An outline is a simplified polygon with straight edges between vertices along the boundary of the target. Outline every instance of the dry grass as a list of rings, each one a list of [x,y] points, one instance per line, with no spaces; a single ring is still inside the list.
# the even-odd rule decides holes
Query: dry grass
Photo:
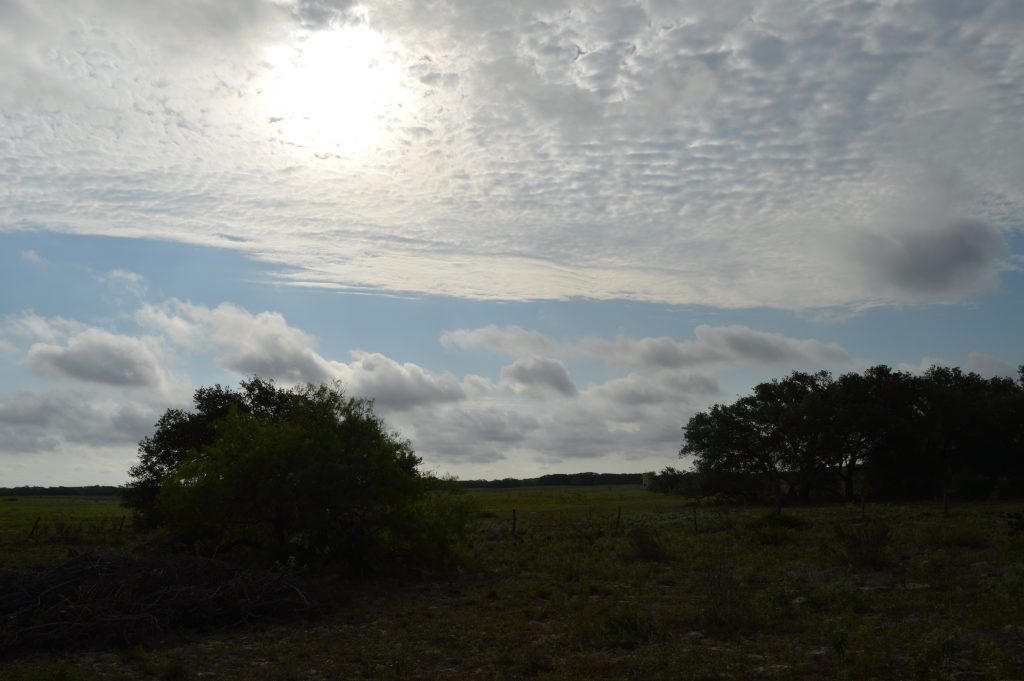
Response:
[[[460,573],[420,580],[389,580],[346,584],[352,603],[332,613],[287,624],[261,624],[211,635],[181,633],[152,640],[144,648],[41,655],[19,659],[1,679],[41,679],[48,669],[86,670],[79,679],[727,679],[1007,679],[1024,677],[1024,623],[1019,612],[1024,596],[1024,536],[1009,537],[1006,515],[1015,505],[956,506],[952,519],[927,506],[868,507],[872,522],[884,522],[892,534],[885,561],[880,566],[852,563],[833,527],[852,528],[860,509],[841,507],[800,508],[787,511],[795,520],[762,520],[762,509],[737,509],[724,517],[702,510],[695,534],[690,510],[682,501],[660,496],[644,507],[644,491],[581,490],[574,504],[564,502],[565,490],[489,492],[481,496],[487,515],[476,526],[472,565]],[[637,558],[637,550],[638,536],[652,538],[660,549],[655,559]],[[517,508],[517,532],[511,534],[510,508]]]

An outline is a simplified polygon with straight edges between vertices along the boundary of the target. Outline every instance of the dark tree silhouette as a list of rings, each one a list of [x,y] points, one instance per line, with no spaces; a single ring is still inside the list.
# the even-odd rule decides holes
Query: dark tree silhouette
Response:
[[[879,365],[859,374],[847,373],[834,380],[826,371],[813,374],[793,372],[790,376],[757,385],[750,394],[729,405],[718,404],[693,416],[685,427],[685,440],[679,456],[693,457],[698,478],[687,479],[685,487],[703,486],[708,493],[724,482],[746,481],[749,491],[756,491],[755,477],[767,482],[771,494],[807,501],[813,493],[853,499],[858,489],[879,497],[906,499],[956,495],[960,498],[982,498],[995,494],[1024,494],[1024,366],[1018,382],[1005,378],[987,378],[955,368],[933,367],[920,377]]]

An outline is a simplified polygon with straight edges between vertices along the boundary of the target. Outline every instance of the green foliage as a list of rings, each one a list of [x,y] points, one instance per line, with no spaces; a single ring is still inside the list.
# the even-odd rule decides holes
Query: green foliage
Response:
[[[889,547],[892,539],[892,532],[889,526],[884,522],[877,521],[862,524],[845,526],[838,523],[833,525],[835,536],[845,558],[853,565],[858,567],[875,569],[883,567],[887,563]]]
[[[863,614],[867,609],[863,594],[858,590],[847,583],[841,582],[830,582],[811,591],[806,598],[806,605],[817,612],[834,615],[846,613],[852,613]]]
[[[633,526],[626,535],[627,547],[625,554],[626,560],[639,561],[664,561],[670,556],[651,528],[643,526]]]
[[[348,572],[389,569],[402,565],[441,567],[454,561],[464,528],[472,514],[471,500],[461,494],[456,484],[422,476],[410,442],[387,431],[367,400],[345,397],[338,387],[310,385],[290,392],[274,388],[270,383],[253,381],[245,385],[250,393],[256,384],[262,391],[259,403],[229,404],[225,415],[210,425],[212,433],[201,448],[193,448],[162,476],[155,511],[178,540],[205,554],[229,553],[255,562],[328,566]]]
[[[925,546],[935,549],[948,548],[983,548],[987,546],[990,540],[983,528],[971,525],[962,524],[946,527],[930,527],[923,534],[923,542]]]
[[[0,681],[92,681],[98,677],[79,668],[64,664],[49,664],[41,663],[37,664],[23,663],[9,666],[0,670]]]
[[[774,512],[761,515],[748,523],[748,527],[754,540],[761,545],[770,546],[777,546],[792,543],[797,539],[794,531],[805,527],[809,524],[799,517],[779,512]]]
[[[681,457],[693,457],[696,473],[666,473],[658,483],[664,490],[702,496],[720,491],[783,501],[841,498],[851,501],[866,493],[876,498],[922,499],[953,495],[957,500],[979,500],[1024,493],[1024,385],[1005,378],[986,378],[954,368],[933,367],[921,377],[877,365],[860,374],[848,373],[836,379],[826,372],[811,374],[799,372],[755,386],[752,393],[731,404],[718,404],[693,416],[686,425]]]
[[[1007,516],[1009,527],[1009,535],[1014,536],[1018,534],[1024,534],[1024,512],[1009,512]]]

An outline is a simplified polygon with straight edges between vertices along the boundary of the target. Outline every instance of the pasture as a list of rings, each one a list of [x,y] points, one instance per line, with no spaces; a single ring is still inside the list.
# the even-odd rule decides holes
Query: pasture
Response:
[[[954,505],[948,518],[940,505],[869,505],[864,524],[858,507],[828,506],[789,508],[780,517],[766,508],[693,508],[682,499],[624,488],[544,488],[470,491],[481,505],[462,570],[453,574],[336,583],[346,594],[346,605],[285,622],[268,622],[206,633],[172,631],[130,648],[37,653],[0,663],[0,679],[483,679],[1011,679],[1024,677],[1024,536],[1009,536],[1006,512],[1021,510],[1017,503]],[[116,531],[122,511],[113,501],[22,500],[0,503],[0,538],[5,568],[57,560],[72,550],[129,551],[135,540],[128,529]],[[36,518],[52,518],[50,532],[27,536]],[[78,522],[82,531],[56,530]]]

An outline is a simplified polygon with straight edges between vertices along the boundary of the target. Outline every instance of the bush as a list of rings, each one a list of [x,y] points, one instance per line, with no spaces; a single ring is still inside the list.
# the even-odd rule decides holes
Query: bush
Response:
[[[387,431],[367,400],[346,398],[337,386],[309,386],[291,391],[278,390],[277,407],[270,415],[229,407],[227,415],[216,423],[210,444],[192,451],[163,478],[157,497],[158,515],[178,540],[205,554],[230,554],[253,562],[325,567],[355,574],[401,567],[443,567],[454,562],[464,528],[472,514],[468,497],[454,484],[421,475],[410,443]]]
[[[853,526],[848,529],[837,523],[833,526],[835,534],[844,555],[849,562],[857,567],[872,568],[878,569],[887,563],[888,548],[892,538],[892,533],[888,525],[882,522],[872,522],[861,525]]]
[[[667,551],[650,528],[642,526],[636,526],[631,528],[627,535],[628,546],[625,553],[625,559],[635,561],[652,561],[657,562],[666,560],[669,556]]]

